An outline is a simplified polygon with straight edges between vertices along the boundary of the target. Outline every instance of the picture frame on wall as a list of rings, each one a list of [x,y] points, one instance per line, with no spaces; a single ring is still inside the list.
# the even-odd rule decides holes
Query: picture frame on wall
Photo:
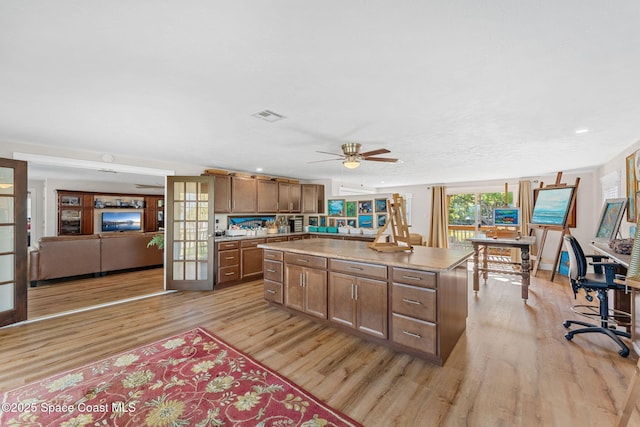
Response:
[[[368,214],[364,214],[366,215],[360,215],[358,218],[358,226],[361,228],[373,228],[373,216]]]
[[[634,153],[626,157],[626,183],[628,204],[627,207],[627,216],[626,218],[628,222],[636,222],[636,192],[638,191],[638,187],[636,178],[635,165],[635,159],[636,155]]]
[[[347,219],[347,226],[355,228],[356,226],[357,228],[357,220],[355,219]]]
[[[386,223],[387,219],[387,214],[377,214],[376,221],[378,229],[379,228],[384,227]]]
[[[358,212],[359,214],[368,213],[372,213],[373,211],[373,204],[372,200],[361,200],[363,201],[358,201]]]
[[[357,205],[356,201],[347,201],[346,204],[346,216],[349,217],[356,217],[357,215]]]
[[[345,216],[345,199],[328,199],[328,215],[333,217],[337,216],[340,217]]]
[[[336,226],[339,227],[345,227],[346,223],[346,219],[342,218],[340,219],[336,219]]]
[[[325,216],[320,216],[319,219],[319,226],[324,227],[328,226],[327,225],[327,217]]]
[[[387,210],[387,200],[386,198],[384,199],[375,199],[374,204],[375,202],[375,211],[378,212],[386,212]]]
[[[318,226],[318,217],[316,216],[309,216],[309,226]]]

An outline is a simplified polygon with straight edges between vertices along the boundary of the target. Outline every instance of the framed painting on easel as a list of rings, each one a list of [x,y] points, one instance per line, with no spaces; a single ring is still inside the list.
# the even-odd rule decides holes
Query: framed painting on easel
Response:
[[[628,222],[636,222],[636,209],[635,196],[638,189],[637,185],[635,167],[635,158],[636,156],[635,153],[626,157],[626,190],[628,202],[627,209],[627,218],[626,218]]]
[[[535,201],[531,220],[531,224],[556,226],[564,228],[567,224],[569,211],[571,207],[571,203],[574,193],[575,187],[571,186],[564,187],[540,188]]]

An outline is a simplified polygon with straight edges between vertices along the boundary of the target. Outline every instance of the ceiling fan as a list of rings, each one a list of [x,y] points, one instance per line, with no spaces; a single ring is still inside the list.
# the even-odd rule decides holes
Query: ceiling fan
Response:
[[[313,163],[337,160],[341,160],[344,166],[350,169],[355,169],[360,165],[360,161],[375,161],[382,162],[395,163],[399,160],[395,158],[373,157],[382,154],[390,153],[390,150],[384,148],[361,153],[359,149],[363,146],[359,143],[350,142],[352,143],[346,143],[341,146],[343,154],[339,154],[321,151],[317,151],[318,153],[327,154],[338,156],[336,159],[332,159],[309,162],[309,163]]]

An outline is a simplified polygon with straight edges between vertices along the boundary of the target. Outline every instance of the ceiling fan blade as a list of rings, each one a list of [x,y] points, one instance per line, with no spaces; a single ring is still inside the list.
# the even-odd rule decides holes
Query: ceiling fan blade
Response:
[[[326,154],[342,157],[344,157],[344,155],[342,154],[333,153],[322,151],[315,151],[318,153]]]
[[[394,158],[386,158],[368,157],[363,157],[363,160],[369,161],[373,161],[384,162],[394,163],[398,161],[398,159]]]
[[[311,163],[315,163],[331,161],[341,161],[345,159],[341,158],[336,158],[334,159],[330,159],[314,161],[307,162],[308,164]]]
[[[143,184],[135,184],[135,187],[138,188],[142,189],[145,188],[155,188],[157,189],[164,188],[164,185]]]
[[[362,153],[359,154],[364,157],[377,155],[380,154],[384,154],[389,153],[391,152],[387,149],[381,148],[383,149],[379,149]]]

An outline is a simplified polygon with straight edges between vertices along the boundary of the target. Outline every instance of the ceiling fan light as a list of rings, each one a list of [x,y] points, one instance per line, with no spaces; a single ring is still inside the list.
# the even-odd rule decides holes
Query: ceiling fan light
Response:
[[[347,168],[350,169],[354,169],[360,166],[360,162],[354,159],[348,159],[343,161],[343,165]]]

